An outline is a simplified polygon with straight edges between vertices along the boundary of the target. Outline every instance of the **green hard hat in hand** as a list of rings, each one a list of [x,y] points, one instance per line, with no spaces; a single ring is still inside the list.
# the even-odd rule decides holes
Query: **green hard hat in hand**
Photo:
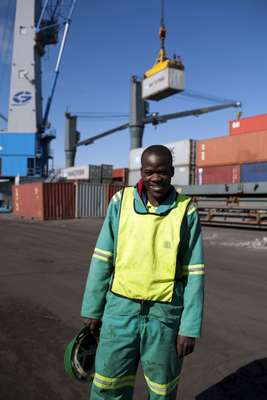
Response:
[[[67,346],[65,350],[64,357],[64,366],[65,370],[68,374],[81,382],[87,383],[91,383],[93,379],[94,374],[94,370],[95,358],[97,346],[97,340],[95,336],[91,334],[89,327],[84,327],[78,334]]]

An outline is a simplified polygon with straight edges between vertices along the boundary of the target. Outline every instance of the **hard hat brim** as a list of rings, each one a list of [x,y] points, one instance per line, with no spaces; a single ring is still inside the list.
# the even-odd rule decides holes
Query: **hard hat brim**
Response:
[[[91,371],[87,374],[80,374],[74,362],[75,353],[78,345],[79,345],[81,338],[86,335],[90,335],[93,341],[94,340],[95,342],[95,339],[90,332],[88,327],[85,327],[81,329],[81,330],[68,344],[66,347],[64,354],[64,368],[68,375],[77,380],[84,383],[92,383],[94,374],[94,371]]]

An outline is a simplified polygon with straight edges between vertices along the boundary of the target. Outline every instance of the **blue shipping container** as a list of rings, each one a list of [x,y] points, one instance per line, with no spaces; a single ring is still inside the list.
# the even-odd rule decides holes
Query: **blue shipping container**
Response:
[[[257,163],[253,163],[245,164],[241,165],[240,170],[240,181],[243,182],[263,182],[267,181],[267,162],[261,162]]]

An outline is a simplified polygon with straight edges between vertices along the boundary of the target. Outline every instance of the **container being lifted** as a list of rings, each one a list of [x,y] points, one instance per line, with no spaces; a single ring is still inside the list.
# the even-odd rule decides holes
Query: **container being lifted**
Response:
[[[172,95],[180,92],[184,90],[184,66],[180,58],[175,56],[173,59],[169,59],[166,55],[165,47],[166,29],[164,23],[164,14],[163,16],[164,8],[164,0],[161,0],[161,21],[159,33],[159,36],[161,44],[160,51],[155,64],[152,68],[145,72],[143,81],[142,82],[142,95],[143,99],[152,100],[161,100]]]

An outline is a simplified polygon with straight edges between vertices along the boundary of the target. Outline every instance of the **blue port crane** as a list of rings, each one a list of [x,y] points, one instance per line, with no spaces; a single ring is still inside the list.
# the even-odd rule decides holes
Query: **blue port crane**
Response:
[[[65,2],[61,0],[17,0],[16,5],[13,46],[12,51],[11,78],[7,124],[7,130],[0,133],[0,178],[7,178],[12,181],[16,176],[25,177],[44,177],[48,175],[49,163],[52,158],[50,151],[50,143],[55,137],[55,132],[50,127],[48,120],[57,81],[63,53],[76,0]],[[59,47],[50,94],[44,107],[42,100],[42,80],[41,76],[42,58],[46,52],[46,47],[52,45]]]

